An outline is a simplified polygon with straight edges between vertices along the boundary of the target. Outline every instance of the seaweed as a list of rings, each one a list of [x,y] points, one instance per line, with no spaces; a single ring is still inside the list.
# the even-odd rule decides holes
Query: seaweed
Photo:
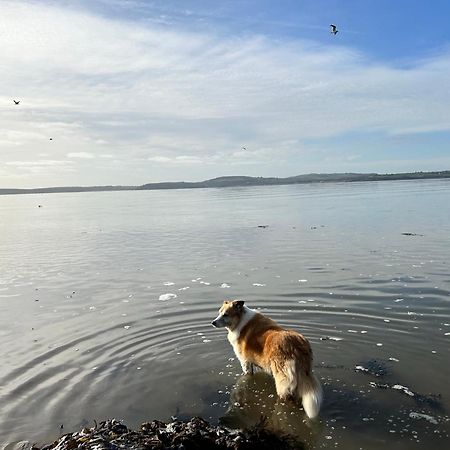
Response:
[[[143,423],[139,431],[133,431],[120,421],[113,419],[106,420],[91,428],[84,428],[77,432],[67,434],[50,444],[40,448],[34,446],[32,450],[71,450],[75,449],[102,450],[134,449],[175,450],[263,450],[301,450],[305,448],[302,443],[290,436],[277,434],[267,430],[264,419],[249,429],[241,431],[231,430],[221,426],[212,425],[200,417],[195,417],[186,422],[175,420],[168,423],[157,420]]]

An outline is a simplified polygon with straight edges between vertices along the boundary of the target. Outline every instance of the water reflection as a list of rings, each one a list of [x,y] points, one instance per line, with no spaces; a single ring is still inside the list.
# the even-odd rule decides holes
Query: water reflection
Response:
[[[292,435],[300,442],[311,444],[321,427],[320,421],[316,420],[310,421],[299,404],[292,402],[281,402],[276,395],[275,385],[272,377],[264,372],[258,372],[253,375],[243,375],[238,379],[231,392],[228,411],[220,418],[220,423],[231,428],[245,428],[254,426],[263,421],[267,428],[277,433]]]

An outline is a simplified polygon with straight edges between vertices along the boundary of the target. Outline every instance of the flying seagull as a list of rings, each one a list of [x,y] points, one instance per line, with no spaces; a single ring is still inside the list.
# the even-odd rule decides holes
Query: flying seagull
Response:
[[[50,136],[49,140],[53,140],[52,136],[51,138]]]
[[[242,147],[242,151],[243,149],[245,152],[246,148],[247,147]]]
[[[20,101],[19,99],[19,101],[15,100],[13,100],[15,105],[19,105]]]
[[[330,33],[331,33],[335,35],[338,33],[337,26],[333,24],[330,24]]]

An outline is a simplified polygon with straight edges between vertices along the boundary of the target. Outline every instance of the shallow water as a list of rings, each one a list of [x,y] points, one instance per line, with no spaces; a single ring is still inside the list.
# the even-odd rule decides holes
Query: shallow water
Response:
[[[59,434],[110,417],[123,418],[129,426],[137,426],[144,420],[197,415],[232,426],[252,425],[264,414],[270,428],[295,434],[310,448],[378,449],[381,443],[397,449],[443,448],[448,441],[450,397],[449,385],[450,299],[450,180],[432,180],[188,190],[0,196],[0,352],[0,442],[9,443],[25,440],[41,443],[55,439]],[[315,356],[315,369],[324,386],[325,396],[320,422],[306,424],[302,409],[275,401],[273,381],[267,376],[242,377],[224,331],[210,327],[222,300],[238,297],[287,326],[299,330],[311,340]],[[412,396],[394,385],[404,386],[416,395]],[[388,388],[372,387],[370,381]]]

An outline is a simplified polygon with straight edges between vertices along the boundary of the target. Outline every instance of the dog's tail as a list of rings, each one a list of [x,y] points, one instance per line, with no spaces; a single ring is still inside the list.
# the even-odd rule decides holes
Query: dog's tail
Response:
[[[298,388],[299,394],[302,399],[302,404],[308,418],[314,418],[318,415],[322,401],[323,397],[323,393],[321,385],[319,381],[312,371],[307,374],[303,372],[298,374]]]

